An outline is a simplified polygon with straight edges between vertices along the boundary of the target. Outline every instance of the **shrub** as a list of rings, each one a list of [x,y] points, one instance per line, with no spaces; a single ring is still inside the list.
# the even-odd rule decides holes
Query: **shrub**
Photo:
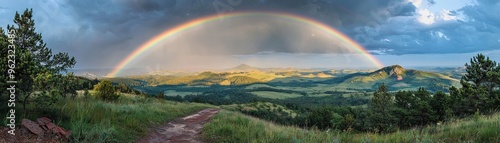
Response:
[[[95,96],[103,100],[110,101],[116,101],[119,97],[120,95],[115,92],[115,88],[112,84],[111,81],[108,80],[104,80],[102,81],[96,85],[94,90],[95,90],[96,92]]]

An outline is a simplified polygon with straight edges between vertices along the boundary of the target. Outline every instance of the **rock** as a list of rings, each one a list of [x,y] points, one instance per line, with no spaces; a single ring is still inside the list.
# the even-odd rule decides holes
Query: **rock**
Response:
[[[38,118],[35,122],[28,119],[24,119],[22,120],[22,124],[23,128],[20,130],[25,130],[26,133],[30,133],[31,136],[33,134],[38,136],[38,139],[43,139],[48,141],[54,139],[58,140],[59,139],[63,138],[70,139],[70,137],[72,133],[71,131],[67,131],[63,128],[56,125],[56,124],[52,123],[52,120],[46,117],[41,117],[43,118]],[[44,141],[38,141],[37,139],[37,142],[46,142]]]
[[[60,127],[57,127],[53,129],[54,133],[59,134],[61,136],[65,137],[67,133],[64,129]]]
[[[41,126],[41,127],[43,130],[48,131],[49,129],[45,126]]]
[[[22,126],[27,129],[32,133],[36,135],[40,135],[38,136],[44,135],[44,131],[40,126],[40,125],[28,119],[22,119]]]
[[[48,130],[52,130],[52,129],[57,127],[58,126],[53,123],[47,123],[46,126]]]
[[[71,134],[72,136],[72,131],[67,131],[65,137],[66,139],[70,139]]]
[[[399,81],[403,80],[403,78],[400,74],[399,76],[398,74],[397,79]]]
[[[48,123],[51,123],[51,120],[50,119],[46,117],[41,117],[43,118],[38,118],[37,121],[38,124],[42,126],[43,126]]]

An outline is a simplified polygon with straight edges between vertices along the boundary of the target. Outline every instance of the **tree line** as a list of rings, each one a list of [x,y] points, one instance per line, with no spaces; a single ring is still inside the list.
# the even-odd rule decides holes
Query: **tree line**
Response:
[[[448,121],[453,118],[461,118],[479,114],[491,114],[497,112],[500,108],[500,65],[480,53],[472,58],[470,62],[465,65],[466,73],[461,80],[462,87],[451,87],[449,95],[440,91],[432,94],[424,88],[420,88],[416,91],[400,91],[393,93],[389,92],[388,87],[383,84],[378,87],[370,101],[367,108],[355,108],[347,107],[331,108],[323,107],[310,110],[307,116],[303,121],[305,127],[316,127],[322,129],[353,130],[360,131],[383,132],[392,132],[401,129],[405,129],[440,123]]]

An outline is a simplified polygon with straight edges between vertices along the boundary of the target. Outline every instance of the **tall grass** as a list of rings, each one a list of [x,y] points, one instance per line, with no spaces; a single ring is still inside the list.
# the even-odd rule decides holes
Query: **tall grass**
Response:
[[[59,112],[56,117],[55,122],[66,129],[72,130],[73,134],[72,137],[74,142],[125,142],[134,142],[139,138],[147,134],[150,127],[164,123],[178,117],[184,116],[211,106],[204,104],[171,102],[152,98],[122,96],[117,102],[106,102],[92,98],[62,99],[53,106],[54,110]]]
[[[490,116],[481,116],[478,120],[468,119],[458,120],[442,125],[434,125],[425,127],[421,129],[415,129],[400,131],[388,134],[362,133],[354,133],[337,131],[333,132],[313,130],[307,130],[295,127],[283,126],[277,125],[258,119],[237,113],[228,111],[222,111],[212,119],[203,129],[202,135],[203,139],[209,142],[236,142],[240,143],[251,142],[267,143],[282,142],[304,143],[327,142],[409,142],[500,142],[500,113]]]

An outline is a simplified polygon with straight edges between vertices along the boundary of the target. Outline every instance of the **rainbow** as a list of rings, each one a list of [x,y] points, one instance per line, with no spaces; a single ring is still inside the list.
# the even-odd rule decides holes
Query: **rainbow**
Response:
[[[367,52],[364,48],[355,41],[350,38],[337,30],[327,25],[312,19],[297,15],[290,14],[286,13],[272,12],[234,12],[221,15],[217,15],[217,14],[200,18],[184,23],[172,28],[168,29],[160,34],[157,35],[141,45],[118,64],[108,75],[108,77],[114,77],[128,64],[144,52],[150,49],[163,40],[170,37],[174,36],[178,33],[180,33],[196,26],[216,21],[217,20],[236,17],[255,16],[273,16],[278,18],[282,18],[294,21],[303,23],[314,26],[336,37],[350,45],[357,51],[364,55],[370,61],[379,68],[383,67],[383,64],[379,61],[372,55]]]

